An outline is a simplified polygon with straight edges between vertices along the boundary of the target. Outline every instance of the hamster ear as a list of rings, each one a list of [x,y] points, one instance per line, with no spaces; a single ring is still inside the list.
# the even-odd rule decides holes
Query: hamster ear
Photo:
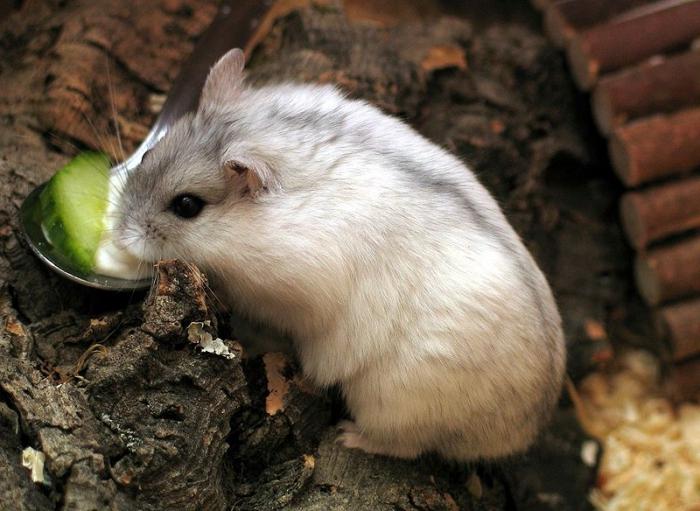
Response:
[[[224,166],[230,177],[240,188],[242,194],[247,195],[255,196],[273,186],[273,176],[271,171],[268,166],[263,163],[250,160],[235,160],[231,159],[226,161]]]
[[[199,105],[200,109],[204,106],[212,104],[222,104],[235,99],[240,91],[243,81],[243,71],[245,63],[245,55],[241,49],[236,48],[229,51],[218,60],[211,69],[204,84],[200,98]]]

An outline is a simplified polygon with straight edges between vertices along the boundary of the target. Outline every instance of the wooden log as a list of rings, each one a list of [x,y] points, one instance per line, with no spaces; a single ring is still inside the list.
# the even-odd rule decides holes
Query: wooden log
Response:
[[[638,254],[635,263],[635,276],[639,292],[647,304],[656,305],[669,300],[686,297],[700,292],[700,236],[696,236],[690,239],[665,247],[656,249],[644,254]]]
[[[640,191],[629,192],[624,195],[620,203],[621,218],[624,230],[631,245],[637,249],[641,249],[653,242],[674,234],[678,234],[691,229],[700,228],[700,176],[698,176]]]
[[[592,96],[592,104],[595,120],[601,132],[608,137],[613,129],[633,119],[661,112],[668,112],[700,103],[700,51],[691,51],[669,58],[657,57],[632,68],[602,78],[596,86]]]
[[[700,107],[685,110],[669,115],[659,115],[638,120],[615,129],[609,141],[609,150],[614,169],[623,182],[629,187],[635,186],[669,176],[688,172],[700,166]]]
[[[198,293],[159,294],[147,309],[149,323],[143,323],[133,296],[120,297],[80,288],[45,271],[20,241],[15,212],[18,200],[67,159],[41,136],[47,131],[32,114],[37,105],[47,102],[44,79],[49,62],[68,59],[60,50],[66,45],[92,50],[100,46],[99,63],[112,57],[135,86],[119,116],[130,119],[142,110],[150,92],[164,90],[197,33],[195,22],[213,11],[220,0],[144,2],[133,0],[74,0],[70,2],[11,2],[23,11],[7,22],[0,71],[0,116],[7,127],[0,134],[0,387],[8,374],[32,379],[11,393],[0,391],[0,404],[20,418],[14,442],[0,433],[0,509],[130,509],[369,509],[379,511],[402,509],[470,509],[527,506],[531,495],[545,494],[567,508],[584,503],[593,471],[580,460],[581,435],[568,409],[557,410],[555,421],[527,460],[491,470],[477,499],[450,464],[401,461],[338,446],[322,398],[302,399],[292,382],[285,409],[270,417],[265,408],[266,376],[247,360],[244,365],[197,351],[187,338],[174,331],[189,326],[177,318],[196,310]],[[445,84],[445,94],[425,94],[432,80],[419,63],[437,45],[469,47],[475,70],[491,81],[474,96],[484,101],[513,86],[513,101],[524,105],[532,91],[549,90],[548,83],[562,83],[565,76],[535,32],[526,30],[510,41],[474,33],[467,23],[454,20],[385,29],[363,23],[349,23],[342,12],[313,5],[277,22],[270,37],[259,45],[249,71],[253,83],[278,79],[339,83],[356,97],[391,107],[412,123],[425,118],[435,137],[452,136],[488,151],[479,163],[493,169],[496,182],[529,167],[542,168],[563,147],[577,161],[586,159],[586,148],[556,128],[556,119],[573,115],[571,93],[564,87],[537,104],[539,124],[513,136],[509,127],[520,125],[521,113],[495,109],[460,118],[459,130],[445,133],[454,110],[452,85]],[[598,248],[600,237],[615,239],[596,213],[582,223],[563,226],[580,245],[561,259],[569,262],[576,252],[600,255],[588,270],[596,274],[615,260]],[[44,441],[32,432],[52,435],[52,455],[46,459],[52,487],[34,485],[20,464],[20,448],[41,447]],[[593,283],[565,294],[569,309],[584,317],[601,317],[610,298]],[[98,350],[77,379],[58,386],[38,371],[73,362],[93,340],[109,348],[103,359]],[[73,330],[73,314],[90,321],[94,310],[118,311],[118,318],[85,345]],[[104,110],[108,79],[102,65],[92,74],[73,76],[82,93]],[[528,46],[526,61],[538,65],[534,76],[517,76],[522,44]],[[479,144],[474,122],[505,132]],[[44,497],[47,506],[21,505],[26,487]],[[316,453],[313,478],[296,455]],[[510,169],[494,165],[513,144],[522,149],[509,156]],[[559,231],[556,238],[537,240],[542,252],[559,246]],[[570,273],[557,280],[560,290],[579,283]],[[17,471],[23,484],[11,492],[8,470]],[[23,324],[7,323],[8,311],[15,309]],[[2,327],[26,332],[22,344]],[[185,502],[162,497],[177,493],[190,493]],[[224,490],[225,506],[207,487]],[[143,81],[142,69],[158,76],[158,81]],[[220,450],[223,436],[232,444],[223,457]],[[547,469],[554,464],[562,477],[554,480]],[[112,53],[124,41],[133,42],[117,56]],[[143,15],[146,10],[175,12],[168,15]],[[77,59],[92,55],[81,49],[70,55]],[[527,217],[520,225],[526,230],[537,221]],[[185,277],[174,275],[170,282],[184,286]],[[94,427],[65,426],[75,419]],[[64,404],[82,403],[76,414]],[[335,416],[340,414],[340,396],[336,397]],[[56,475],[55,464],[69,472]],[[211,469],[202,475],[202,459]],[[82,506],[70,497],[83,496]],[[222,306],[220,319],[229,322]],[[156,341],[144,329],[159,335]]]
[[[595,83],[601,74],[628,65],[637,63],[650,56],[684,45],[689,45],[700,32],[700,0],[662,0],[630,11],[606,23],[592,27],[572,37],[567,49],[568,58],[576,83],[584,90],[589,90]]]
[[[661,308],[656,314],[656,324],[659,334],[671,343],[673,359],[677,361],[700,354],[700,298]]]
[[[675,398],[683,401],[696,399],[700,394],[700,356],[675,365],[671,370],[670,381],[672,393]]]
[[[551,40],[559,47],[564,47],[577,31],[587,28],[605,21],[628,10],[647,4],[651,0],[560,0],[549,3],[545,10],[544,17],[544,27]]]

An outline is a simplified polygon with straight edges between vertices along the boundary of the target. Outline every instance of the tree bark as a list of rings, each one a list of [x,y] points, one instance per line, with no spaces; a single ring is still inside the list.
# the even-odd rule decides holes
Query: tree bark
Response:
[[[177,70],[216,10],[215,0],[164,0],[157,2],[78,0],[68,3],[37,0],[12,6],[0,30],[0,256],[0,509],[288,509],[454,510],[459,509],[583,509],[592,472],[579,461],[582,436],[569,409],[558,412],[553,425],[529,454],[496,466],[454,466],[433,458],[410,462],[372,456],[335,446],[334,422],[342,416],[342,400],[306,385],[293,359],[248,358],[236,342],[225,312],[217,309],[199,270],[173,260],[159,265],[159,281],[148,296],[111,294],[83,288],[57,277],[39,264],[21,239],[15,214],[24,197],[77,152],[86,148],[105,150],[117,158],[133,149],[147,131]],[[287,79],[338,84],[353,97],[361,97],[408,121],[428,137],[467,159],[501,203],[548,273],[562,305],[568,338],[584,353],[586,320],[605,322],[610,305],[627,291],[623,279],[583,282],[575,269],[586,263],[592,275],[617,275],[627,256],[619,231],[606,217],[615,199],[609,178],[584,174],[593,157],[580,136],[572,86],[556,53],[540,35],[522,25],[501,25],[476,34],[466,20],[438,15],[420,22],[382,16],[364,19],[347,15],[337,3],[282,1],[279,15],[255,41],[248,73],[252,82]],[[236,357],[230,360],[201,352],[187,333],[192,322],[208,323],[208,332],[224,339]],[[46,455],[44,483],[32,483],[21,463],[21,452],[30,447]],[[573,175],[598,193],[580,202],[566,199]],[[474,472],[480,477],[480,486],[466,484]]]

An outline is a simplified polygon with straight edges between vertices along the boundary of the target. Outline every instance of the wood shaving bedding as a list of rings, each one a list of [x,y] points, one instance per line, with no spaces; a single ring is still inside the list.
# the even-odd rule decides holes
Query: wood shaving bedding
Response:
[[[613,374],[594,373],[586,378],[579,387],[582,422],[588,432],[599,439],[603,448],[596,486],[590,493],[590,500],[596,509],[603,511],[700,511],[700,405],[687,403],[676,406],[663,396],[659,382],[658,363],[649,353],[637,351],[621,356],[621,369]]]

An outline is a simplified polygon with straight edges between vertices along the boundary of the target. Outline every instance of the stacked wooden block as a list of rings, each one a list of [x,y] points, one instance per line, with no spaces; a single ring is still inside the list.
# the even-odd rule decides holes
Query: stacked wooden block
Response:
[[[543,11],[545,28],[550,38],[566,52],[571,71],[578,86],[589,93],[595,118],[601,133],[608,138],[610,158],[616,173],[629,190],[622,197],[620,207],[623,226],[630,243],[636,251],[635,273],[638,291],[653,311],[659,334],[670,342],[674,364],[673,375],[676,389],[686,397],[697,395],[700,387],[700,0],[533,0],[533,4]]]

